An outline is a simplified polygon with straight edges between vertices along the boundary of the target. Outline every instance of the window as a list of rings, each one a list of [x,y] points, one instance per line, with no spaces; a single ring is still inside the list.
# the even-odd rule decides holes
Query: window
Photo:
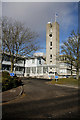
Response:
[[[51,60],[50,63],[52,62]]]
[[[52,53],[50,56],[50,59],[52,59]]]
[[[24,71],[24,68],[20,67],[19,66],[19,71]]]
[[[50,73],[49,71],[49,74],[53,74],[55,73],[51,71]]]
[[[41,60],[39,60],[39,64],[41,64]]]
[[[28,66],[26,69],[27,74],[28,73],[30,73],[30,68]]]
[[[56,73],[55,71],[55,75],[58,75],[57,71]]]
[[[34,73],[35,75],[36,71],[36,67],[32,67],[32,73]]]
[[[18,65],[15,69],[15,71],[24,71],[24,68],[22,67],[18,67]]]
[[[52,69],[52,67],[49,68]]]
[[[35,63],[35,59],[32,59],[32,64]]]
[[[50,49],[52,49],[51,47]]]
[[[50,22],[50,28],[52,28],[52,24]]]
[[[65,68],[66,64],[67,63],[61,63],[60,66],[64,66]]]
[[[52,74],[52,70],[51,72],[48,73],[51,74]]]
[[[41,67],[37,67],[37,73],[40,74],[42,72]]]
[[[39,64],[41,64],[41,58],[39,61]]]
[[[2,65],[2,70],[10,70],[10,66],[6,65]]]
[[[18,65],[19,64],[21,64],[25,61],[21,60],[17,60]]]
[[[49,34],[50,37],[52,37],[52,34]]]
[[[48,67],[43,67],[43,73],[47,73],[48,71]]]
[[[52,46],[52,42],[50,42],[50,46]]]
[[[61,71],[60,69],[60,73],[66,73],[66,69],[62,69]]]
[[[19,71],[19,68],[18,65],[15,69],[15,71]]]
[[[39,56],[38,60],[38,64],[41,64],[41,58]]]

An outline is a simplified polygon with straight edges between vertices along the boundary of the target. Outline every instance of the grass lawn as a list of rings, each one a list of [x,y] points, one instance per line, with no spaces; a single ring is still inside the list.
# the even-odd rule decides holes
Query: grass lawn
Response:
[[[52,84],[56,84],[69,85],[76,86],[80,86],[80,84],[77,79],[69,78],[60,78],[57,82],[54,80],[51,81]]]

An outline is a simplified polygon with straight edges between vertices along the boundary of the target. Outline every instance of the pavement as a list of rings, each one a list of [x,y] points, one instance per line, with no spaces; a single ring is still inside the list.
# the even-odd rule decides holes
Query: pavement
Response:
[[[8,90],[1,93],[0,94],[0,103],[4,103],[15,99],[23,93],[23,91],[24,91],[22,86],[19,86],[19,87]],[[79,88],[74,86],[61,85],[55,84],[56,86],[60,86],[74,88]],[[46,82],[48,84],[52,84],[50,82]]]
[[[19,87],[8,90],[1,93],[0,94],[0,103],[4,103],[15,99],[23,93],[23,88],[24,87],[20,86]],[[55,84],[57,86],[61,86],[65,87],[63,86],[68,87],[77,88],[79,87],[65,85],[61,85]],[[48,84],[50,84],[50,82],[45,82]]]
[[[45,83],[48,81],[44,80],[34,79],[28,80],[26,79],[23,81],[24,85],[23,84],[24,91],[24,95],[21,96],[16,99],[11,101],[12,102],[7,102],[10,104],[3,104],[3,109],[2,120],[26,120],[31,118],[35,119],[38,118],[44,119],[42,118],[48,119],[52,118],[55,119],[64,118],[64,119],[65,120],[65,118],[80,118],[80,115],[78,111],[79,109],[79,98],[80,100],[79,93],[80,93],[78,89],[63,86],[59,86],[47,84]]]
[[[23,93],[23,88],[24,87],[20,86],[19,87],[8,90],[0,93],[0,103],[3,103],[8,102],[15,99]]]

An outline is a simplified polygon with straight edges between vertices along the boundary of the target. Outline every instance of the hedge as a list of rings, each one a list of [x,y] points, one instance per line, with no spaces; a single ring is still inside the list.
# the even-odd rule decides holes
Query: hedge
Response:
[[[2,91],[8,90],[16,87],[22,84],[21,79],[20,78],[15,76],[13,77],[11,77],[9,73],[7,71],[3,71],[2,74]]]

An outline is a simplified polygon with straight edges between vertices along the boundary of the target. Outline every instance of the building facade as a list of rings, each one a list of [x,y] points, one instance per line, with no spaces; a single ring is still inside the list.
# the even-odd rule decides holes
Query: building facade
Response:
[[[43,53],[34,53],[33,57],[29,57],[27,58],[23,56],[18,56],[18,60],[14,63],[14,68],[13,72],[18,76],[23,76],[27,77],[31,76],[32,77],[49,78],[55,78],[55,75],[59,75],[57,76],[62,77],[70,76],[71,74],[71,65],[67,63],[66,64],[66,59],[63,55],[59,55],[59,24],[56,22],[48,22],[47,26],[46,27],[46,55]],[[10,72],[11,67],[10,69],[11,64],[10,59],[10,55],[5,53],[3,57],[3,53],[2,56],[2,70],[6,70],[6,71]],[[73,66],[73,75],[76,75],[76,70]]]
[[[25,68],[25,58],[23,57],[19,57],[18,55],[17,60],[18,61],[14,62],[13,74],[14,73],[16,74],[14,75],[20,76],[22,76],[20,77],[24,76]],[[2,66],[2,71],[8,71],[10,74],[11,66],[10,55],[8,53],[4,53],[3,55],[2,53],[2,58],[1,62]],[[15,59],[15,56],[14,57]]]
[[[63,78],[68,77],[71,75],[71,65],[67,63],[66,62],[66,58],[62,55],[60,55],[59,58],[58,64],[56,65],[46,64],[46,59],[44,57],[40,56],[34,57],[36,56],[29,58],[28,57],[25,61],[25,72],[24,76],[26,77],[30,76],[33,77],[48,78],[49,79],[50,78],[54,79],[56,74],[57,76],[58,74],[59,78],[65,77]],[[73,67],[72,71],[73,69],[73,74],[75,77],[76,73],[76,69]]]

